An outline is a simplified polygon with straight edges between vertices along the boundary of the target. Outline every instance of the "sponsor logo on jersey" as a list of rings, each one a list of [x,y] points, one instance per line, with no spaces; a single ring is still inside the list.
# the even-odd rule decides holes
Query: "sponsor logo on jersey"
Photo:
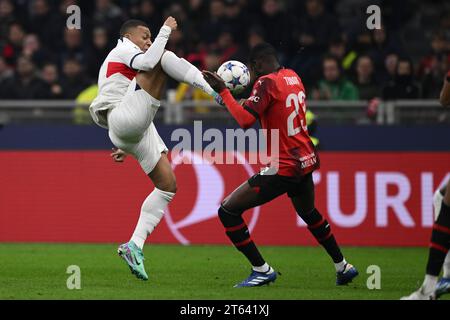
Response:
[[[300,158],[299,160],[301,163],[301,168],[303,169],[311,166],[317,163],[317,159],[315,153],[311,153],[305,156]]]
[[[248,101],[252,102],[257,103],[260,101],[260,97],[256,96],[252,96],[248,98]]]

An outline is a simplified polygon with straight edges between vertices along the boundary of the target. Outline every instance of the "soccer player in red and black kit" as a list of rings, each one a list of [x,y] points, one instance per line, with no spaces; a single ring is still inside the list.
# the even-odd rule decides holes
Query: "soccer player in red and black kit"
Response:
[[[346,262],[325,218],[317,210],[314,203],[314,185],[312,175],[313,171],[319,168],[319,158],[307,132],[306,119],[305,90],[299,76],[292,70],[282,68],[277,57],[277,51],[269,44],[264,43],[255,47],[250,54],[249,66],[256,81],[252,91],[252,96],[241,105],[233,97],[221,78],[217,74],[207,71],[203,72],[205,79],[221,96],[227,108],[242,128],[250,128],[258,119],[263,129],[267,130],[267,146],[269,154],[273,156],[270,139],[272,130],[279,130],[279,144],[278,159],[271,159],[271,165],[245,182],[223,201],[218,212],[219,217],[226,230],[227,235],[238,250],[242,252],[252,265],[252,272],[248,278],[235,286],[237,287],[250,287],[268,284],[276,280],[277,274],[265,261],[251,238],[247,226],[242,217],[243,213],[248,209],[259,206],[287,193],[297,213],[306,223],[311,233],[326,250],[335,264],[337,275],[336,285],[346,285],[359,274],[352,265]]]
[[[442,295],[450,293],[450,181],[448,181],[446,187],[436,192],[434,198],[434,207],[436,220],[433,226],[430,240],[429,251],[424,281],[420,288],[408,296],[403,297],[402,300],[432,300],[437,299]],[[450,69],[446,75],[440,96],[440,103],[445,107],[450,107]],[[438,278],[443,268],[443,277],[439,280]]]

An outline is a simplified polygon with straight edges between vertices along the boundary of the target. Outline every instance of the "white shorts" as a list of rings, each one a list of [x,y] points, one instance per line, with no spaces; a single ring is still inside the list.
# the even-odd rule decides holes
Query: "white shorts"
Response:
[[[135,157],[147,175],[152,171],[161,157],[161,153],[167,153],[168,149],[158,133],[153,123],[153,120],[160,105],[160,101],[154,98],[145,91],[141,89],[135,91],[136,85],[134,80],[130,85],[129,89],[123,100],[119,105],[108,112],[108,120],[109,136],[113,144],[118,148]]]

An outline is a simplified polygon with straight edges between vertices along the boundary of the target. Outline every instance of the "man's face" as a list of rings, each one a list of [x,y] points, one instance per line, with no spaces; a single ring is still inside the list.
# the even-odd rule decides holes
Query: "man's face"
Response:
[[[17,71],[20,76],[29,76],[33,74],[34,70],[34,66],[32,62],[29,59],[25,58],[19,58],[18,60],[17,67]]]
[[[33,52],[39,49],[40,45],[37,36],[31,34],[27,36],[26,36],[24,40],[23,46]]]
[[[10,1],[8,0],[3,0],[5,1],[0,1],[0,17],[6,17],[12,14],[13,12],[13,7]]]
[[[398,62],[398,56],[395,54],[389,54],[386,58],[385,62],[385,66],[387,70],[390,75],[394,75],[396,71],[396,67]]]
[[[280,9],[279,6],[278,2],[275,0],[267,0],[263,2],[263,8],[262,8],[265,14],[269,15],[267,16],[272,16],[278,13]]]
[[[110,5],[110,0],[97,0],[96,2],[96,6],[97,10],[102,11],[107,9]]]
[[[222,1],[212,1],[210,4],[210,16],[215,18],[223,16],[225,11],[225,7]]]
[[[365,77],[369,77],[372,73],[373,72],[373,68],[372,63],[370,59],[366,57],[362,57],[358,60],[357,67],[357,73],[361,76]]]
[[[71,60],[69,60],[64,64],[63,71],[64,75],[69,78],[75,78],[79,76],[81,72],[81,67],[79,63],[75,61]]]
[[[403,76],[407,76],[411,74],[411,68],[409,63],[405,61],[400,61],[398,64],[397,71],[398,69],[398,75]]]
[[[134,28],[133,28],[124,36],[126,37],[136,45],[144,52],[148,50],[152,43],[151,38],[151,33],[149,29],[149,28],[143,26],[139,26]]]
[[[3,57],[0,57],[0,76],[3,72],[7,71],[7,66],[5,61]]]
[[[250,76],[251,83],[255,82],[258,78],[262,76],[261,64],[260,62],[256,60],[257,61],[251,61],[248,65]]]
[[[18,46],[22,45],[25,35],[25,34],[21,26],[13,24],[14,25],[11,25],[9,32],[9,41],[15,45],[19,45]]]
[[[440,37],[434,37],[431,43],[431,46],[434,52],[436,53],[440,53],[444,51],[445,49],[446,43],[445,39],[444,39]]]
[[[325,60],[324,63],[323,67],[324,69],[324,76],[326,80],[332,82],[338,80],[339,76],[339,69],[335,60],[330,60],[332,59],[328,60]]]
[[[234,41],[232,34],[228,32],[223,32],[223,33],[219,35],[218,42],[219,47],[225,49],[226,49],[232,46]]]
[[[255,32],[251,32],[248,37],[248,45],[251,49],[252,48],[259,44],[264,42],[264,39],[259,33]]]
[[[309,15],[312,16],[316,16],[322,12],[323,8],[322,3],[318,0],[308,0],[306,3],[306,9]]]
[[[43,69],[41,75],[44,81],[45,81],[48,83],[53,83],[57,81],[58,77],[58,73],[56,65],[46,65]]]
[[[44,0],[37,0],[33,3],[33,7],[34,11],[37,15],[44,15],[48,13],[49,9],[47,2]]]
[[[330,45],[330,46],[329,50],[331,55],[338,57],[344,57],[346,49],[344,43],[338,43]]]
[[[73,49],[73,48],[77,48],[81,46],[81,33],[79,30],[75,29],[66,29],[64,36],[64,40],[67,47]]]
[[[209,53],[205,58],[205,66],[206,70],[212,71],[218,69],[221,63],[220,62],[220,56],[216,55],[217,54]]]
[[[94,29],[93,40],[94,44],[96,48],[103,48],[107,46],[108,42],[108,37],[107,33],[105,29],[96,29],[95,31]]]
[[[141,3],[140,10],[142,15],[145,16],[150,16],[154,14],[155,10],[153,3],[150,1],[146,0]]]
[[[386,33],[384,29],[383,28],[381,29],[376,29],[372,32],[374,32],[374,38],[375,42],[381,44],[385,42],[386,38]]]

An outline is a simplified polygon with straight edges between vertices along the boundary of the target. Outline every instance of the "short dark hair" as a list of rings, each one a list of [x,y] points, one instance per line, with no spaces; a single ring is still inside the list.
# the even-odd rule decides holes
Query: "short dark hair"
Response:
[[[360,61],[359,60],[364,58],[369,59],[372,64],[373,64],[373,60],[371,56],[368,54],[361,54],[356,60],[356,61]]]
[[[323,63],[328,60],[331,60],[335,62],[338,66],[340,65],[339,60],[335,55],[329,54],[325,54],[322,59],[322,63]]]
[[[135,19],[129,19],[131,20],[127,20],[122,26],[120,30],[120,36],[122,37],[128,32],[132,29],[137,27],[139,26],[143,26],[148,28],[148,25],[143,21]]]
[[[278,62],[278,55],[276,50],[271,44],[264,42],[257,45],[251,50],[249,58],[250,63],[254,63],[256,60],[265,59],[270,57],[275,58]]]

